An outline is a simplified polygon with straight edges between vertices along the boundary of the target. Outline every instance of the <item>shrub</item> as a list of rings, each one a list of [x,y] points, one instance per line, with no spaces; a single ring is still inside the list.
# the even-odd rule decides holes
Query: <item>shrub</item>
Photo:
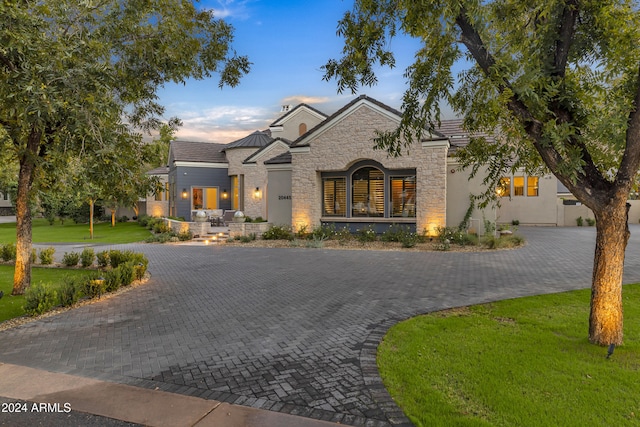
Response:
[[[178,239],[181,241],[188,241],[193,239],[193,233],[189,230],[182,232],[177,234]]]
[[[58,292],[60,304],[64,307],[70,306],[76,303],[79,298],[81,293],[78,279],[70,278],[71,277],[64,277],[62,284],[58,287]]]
[[[25,302],[24,309],[27,314],[34,316],[44,313],[55,307],[58,302],[57,291],[49,284],[38,283],[30,286],[25,292]]]
[[[160,220],[161,221],[154,224],[152,229],[154,233],[162,234],[163,233],[169,233],[172,231],[170,226],[164,223],[164,221]]]
[[[118,218],[117,217],[117,222],[123,223],[124,222],[128,222],[129,220],[130,219],[126,216],[122,216]]]
[[[80,260],[82,267],[87,268],[92,266],[94,262],[96,257],[93,248],[84,248],[80,256]]]
[[[392,224],[386,231],[382,233],[380,237],[381,241],[386,242],[402,242],[408,235],[412,234],[408,227],[395,224]]]
[[[348,243],[353,237],[353,236],[349,229],[345,226],[340,230],[335,233],[335,236],[341,245],[344,245]]]
[[[49,248],[42,249],[40,250],[39,255],[40,263],[43,265],[48,265],[53,264],[54,260],[55,248],[51,247],[47,247]]]
[[[363,244],[368,242],[372,242],[376,240],[377,236],[371,225],[368,226],[357,230],[356,235],[356,239]]]
[[[328,237],[323,235],[321,236],[312,235],[312,239],[307,241],[306,247],[311,248],[323,248],[324,246],[324,241],[328,239]]]
[[[248,235],[244,236],[239,236],[239,241],[242,243],[248,243],[257,239],[255,238],[257,237],[255,233],[251,233]]]
[[[31,257],[30,259],[32,264],[35,264],[37,259],[37,250],[34,248],[33,247],[31,253]]]
[[[97,254],[97,258],[98,266],[101,268],[105,268],[110,265],[110,255],[109,251],[102,251]]]
[[[139,225],[143,227],[147,227],[148,223],[151,218],[149,215],[144,214],[139,216],[138,215],[137,221]]]
[[[85,278],[81,284],[82,291],[87,297],[92,298],[99,297],[105,292],[106,284],[106,278],[108,271],[103,274],[98,274]]]
[[[518,226],[520,224],[519,220],[515,219],[513,220],[512,221],[512,225],[514,226]]]
[[[585,220],[588,226],[594,226],[596,221],[594,220],[596,219],[590,218],[586,218]]]
[[[1,246],[0,249],[0,256],[2,260],[6,262],[11,261],[16,259],[16,255],[17,251],[16,247],[14,243],[8,243],[6,244]]]
[[[294,236],[290,228],[286,226],[275,225],[270,227],[267,231],[262,234],[262,239],[267,240],[292,240]]]
[[[577,219],[576,217],[576,222],[577,226],[583,226],[583,221],[584,221],[582,217],[580,215]]]
[[[252,221],[257,223],[262,222],[266,222],[266,220],[265,220],[260,216],[257,217]]]
[[[402,234],[400,240],[401,243],[403,248],[411,248],[415,247],[417,243],[418,243],[422,240],[420,235],[416,233],[407,232],[403,234]]]
[[[65,252],[63,256],[63,257],[62,261],[65,266],[70,267],[77,266],[80,260],[80,254],[76,252],[73,252],[69,253]]]
[[[127,262],[133,253],[132,251],[109,250],[109,254],[110,264],[114,269],[118,267],[121,263]]]
[[[310,234],[310,237],[315,240],[319,240],[322,241],[333,238],[336,234],[336,229],[334,224],[322,224],[314,228]]]
[[[304,225],[299,226],[298,230],[295,233],[294,237],[303,239],[307,238],[308,234],[308,227],[306,224],[302,224]]]
[[[125,286],[129,286],[135,280],[136,276],[135,266],[133,261],[128,261],[125,263],[120,265],[116,270],[120,270],[120,279],[121,285]]]

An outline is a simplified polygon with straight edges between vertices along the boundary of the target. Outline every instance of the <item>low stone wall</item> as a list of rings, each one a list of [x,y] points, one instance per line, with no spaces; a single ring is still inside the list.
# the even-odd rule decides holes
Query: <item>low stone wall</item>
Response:
[[[177,234],[182,233],[190,230],[194,237],[203,236],[207,234],[210,226],[209,222],[190,222],[180,221],[164,218],[165,224],[169,226],[173,232]]]
[[[233,222],[228,225],[230,230],[230,237],[243,236],[247,236],[255,232],[256,237],[260,238],[264,232],[266,232],[273,224],[268,222],[254,223],[239,223]]]

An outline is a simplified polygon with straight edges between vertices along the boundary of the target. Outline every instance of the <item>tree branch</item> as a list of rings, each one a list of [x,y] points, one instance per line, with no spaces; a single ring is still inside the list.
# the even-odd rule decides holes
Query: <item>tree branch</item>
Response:
[[[558,33],[558,37],[556,41],[556,45],[554,57],[554,69],[551,76],[563,77],[565,76],[569,53],[575,32],[575,26],[578,16],[578,6],[576,1],[572,0],[567,3],[564,8]]]
[[[640,104],[640,67],[639,67],[636,86],[636,92],[634,98],[633,107],[628,118],[628,125],[626,133],[626,145],[619,169],[616,177],[616,181],[622,183],[627,183],[632,184],[635,178],[635,174],[640,166],[640,112],[639,108]]]

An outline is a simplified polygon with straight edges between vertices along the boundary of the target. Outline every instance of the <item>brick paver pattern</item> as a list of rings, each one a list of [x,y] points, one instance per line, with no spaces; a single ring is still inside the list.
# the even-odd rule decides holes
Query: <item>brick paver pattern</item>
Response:
[[[521,228],[528,241],[522,249],[477,253],[334,250],[293,248],[271,249],[215,246],[129,245],[125,248],[145,252],[150,260],[150,282],[113,298],[1,332],[0,361],[181,393],[352,425],[382,426],[409,423],[385,393],[375,368],[375,349],[386,329],[395,322],[420,313],[508,298],[590,287],[595,234],[595,228]],[[640,281],[640,226],[634,224],[626,258],[625,282]]]

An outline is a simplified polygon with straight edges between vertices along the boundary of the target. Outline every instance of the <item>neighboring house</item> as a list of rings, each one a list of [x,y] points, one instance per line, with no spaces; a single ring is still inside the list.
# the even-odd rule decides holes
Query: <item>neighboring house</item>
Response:
[[[157,178],[159,182],[156,191],[153,193],[148,195],[145,201],[139,203],[139,209],[140,213],[145,213],[152,216],[159,217],[165,217],[169,216],[169,197],[170,191],[168,179],[169,169],[166,165],[147,172],[147,175]]]
[[[15,214],[15,210],[13,206],[10,198],[8,193],[4,193],[0,192],[0,216],[13,215]]]
[[[166,204],[169,215],[191,219],[198,210],[227,209],[242,210],[249,217],[262,217],[275,224],[285,224],[310,230],[321,224],[334,224],[337,228],[348,227],[353,230],[368,226],[380,232],[392,224],[403,224],[414,230],[434,234],[438,227],[459,225],[469,207],[469,195],[483,192],[482,176],[469,180],[469,172],[461,170],[454,154],[456,149],[469,143],[469,135],[461,129],[461,120],[443,121],[440,127],[427,137],[404,148],[402,157],[389,157],[384,150],[374,150],[372,141],[377,131],[392,130],[398,126],[402,113],[366,96],[360,96],[329,117],[306,104],[283,109],[283,114],[265,130],[255,132],[229,144],[173,141],[170,148],[168,171],[168,198],[153,201]],[[522,224],[557,225],[557,179],[552,176],[531,176],[517,173],[503,178],[503,192],[500,207],[473,211],[471,225],[481,231],[485,220],[507,223],[517,220]],[[147,212],[156,216],[152,201],[147,199]]]

